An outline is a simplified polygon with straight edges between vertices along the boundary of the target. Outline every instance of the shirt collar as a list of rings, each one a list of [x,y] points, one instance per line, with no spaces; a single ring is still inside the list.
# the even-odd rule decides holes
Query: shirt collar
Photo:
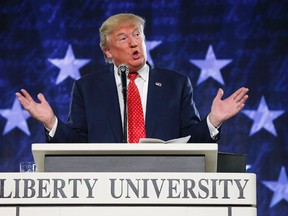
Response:
[[[139,75],[139,77],[143,79],[145,82],[148,81],[149,67],[147,64],[147,63],[138,71],[137,71]],[[114,72],[116,84],[117,86],[121,85],[121,79],[119,75],[118,74],[118,69],[114,64]]]

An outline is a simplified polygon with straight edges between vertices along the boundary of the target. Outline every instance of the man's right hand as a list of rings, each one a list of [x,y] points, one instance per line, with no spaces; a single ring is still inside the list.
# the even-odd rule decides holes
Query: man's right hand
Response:
[[[42,123],[43,123],[46,128],[51,130],[54,125],[56,121],[56,117],[51,107],[47,101],[42,93],[39,93],[37,96],[40,102],[40,103],[35,102],[28,92],[24,89],[21,89],[21,93],[17,92],[16,95],[18,99],[24,108],[25,109],[29,112],[31,116]]]

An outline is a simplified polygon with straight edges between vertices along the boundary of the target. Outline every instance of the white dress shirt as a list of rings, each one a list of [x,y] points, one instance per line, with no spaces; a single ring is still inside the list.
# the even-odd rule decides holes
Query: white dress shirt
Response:
[[[145,120],[146,112],[147,96],[148,92],[149,72],[149,67],[146,63],[143,68],[142,68],[138,71],[138,75],[135,80],[135,83],[139,91],[140,96],[141,100],[144,117],[144,122]],[[121,78],[120,77],[118,74],[118,70],[116,66],[114,64],[114,72],[115,78],[118,94],[120,108],[121,114],[122,124],[124,121],[124,104],[122,90]],[[130,81],[128,77],[127,78],[127,86],[128,86]]]

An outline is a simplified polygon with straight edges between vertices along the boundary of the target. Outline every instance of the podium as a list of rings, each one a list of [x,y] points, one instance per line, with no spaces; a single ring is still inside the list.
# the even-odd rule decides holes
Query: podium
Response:
[[[121,215],[126,216],[143,215],[166,215],[189,216],[200,215],[206,216],[210,215],[229,216],[256,216],[256,174],[238,173],[216,173],[217,153],[217,144],[140,144],[136,145],[128,144],[33,144],[32,149],[38,172],[34,173],[1,173],[0,182],[0,214],[10,216],[47,215],[60,216],[83,215],[87,216],[98,215]],[[133,161],[137,166],[127,164]],[[181,168],[181,160],[185,161]],[[190,164],[195,162],[196,166]],[[136,162],[138,158],[140,163]]]
[[[215,172],[217,167],[217,154],[218,148],[217,144],[68,144],[36,144],[32,145],[32,151],[38,172],[125,172],[208,172]]]

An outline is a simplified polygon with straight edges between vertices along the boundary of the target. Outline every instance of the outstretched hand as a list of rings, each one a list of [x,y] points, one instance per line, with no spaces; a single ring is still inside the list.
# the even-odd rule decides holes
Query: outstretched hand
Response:
[[[214,99],[211,107],[211,111],[209,115],[209,119],[212,125],[217,128],[217,127],[221,126],[222,123],[235,115],[241,111],[244,106],[246,101],[248,98],[247,92],[250,90],[248,88],[242,87],[236,91],[231,95],[227,98],[223,100],[221,99],[224,93],[222,89],[220,88],[217,93],[216,97]]]
[[[46,128],[51,129],[55,123],[56,119],[56,118],[52,109],[42,93],[39,93],[37,96],[40,102],[40,103],[35,102],[28,92],[24,89],[21,89],[21,93],[17,92],[16,95],[18,99],[24,108],[25,109],[29,112],[31,116],[42,123],[43,123]]]

